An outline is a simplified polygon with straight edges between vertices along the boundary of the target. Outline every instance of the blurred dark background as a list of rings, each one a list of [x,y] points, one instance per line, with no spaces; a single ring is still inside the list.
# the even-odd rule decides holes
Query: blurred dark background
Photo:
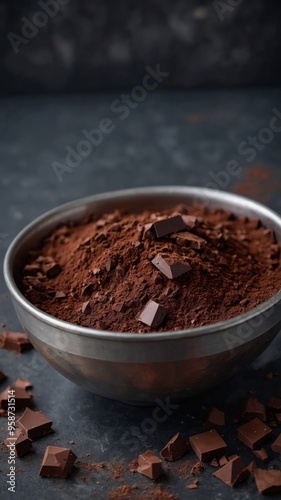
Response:
[[[155,68],[158,63],[162,71],[171,73],[164,83],[165,88],[223,87],[249,85],[276,85],[281,83],[280,59],[281,47],[280,25],[281,11],[281,2],[277,0],[256,0],[252,2],[241,0],[208,1],[204,0],[123,0],[118,2],[113,0],[0,0],[1,57],[0,62],[0,93],[92,92],[91,91],[130,87],[141,82],[147,65]]]

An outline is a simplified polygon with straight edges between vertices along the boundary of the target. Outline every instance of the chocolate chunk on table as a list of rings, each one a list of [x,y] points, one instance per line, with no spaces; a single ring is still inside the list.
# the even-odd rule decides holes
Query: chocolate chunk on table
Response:
[[[186,452],[188,448],[188,446],[184,438],[181,433],[177,433],[166,445],[161,451],[160,453],[161,457],[168,461],[175,461],[181,458]]]
[[[164,474],[164,472],[162,468],[162,461],[158,457],[154,455],[152,451],[148,451],[143,454],[140,454],[138,458],[138,465],[137,472],[150,478],[155,480],[159,477]]]
[[[255,398],[249,398],[247,401],[244,409],[242,415],[246,420],[251,420],[255,418],[259,418],[261,421],[265,422],[266,420],[266,413],[265,406],[261,403]]]
[[[2,335],[0,338],[0,347],[4,349],[14,351],[18,353],[20,353],[26,350],[33,348],[33,347],[26,333],[6,331],[2,331]]]
[[[14,445],[15,449],[15,452],[17,457],[21,457],[28,453],[31,450],[32,446],[32,442],[24,432],[22,429],[16,428],[13,436],[9,436],[4,442],[9,449],[11,450],[11,445]]]
[[[216,430],[211,430],[206,432],[195,435],[190,437],[189,441],[192,448],[200,460],[207,460],[219,457],[225,454],[227,450],[227,445],[225,442]]]
[[[30,389],[34,386],[32,384],[29,380],[25,379],[18,378],[15,382],[14,384],[17,388],[18,387],[25,389],[25,390]]]
[[[155,328],[160,325],[168,313],[168,309],[152,300],[149,300],[140,314],[137,315],[136,319],[147,325],[152,327]]]
[[[0,395],[0,408],[4,410],[8,410],[8,400],[12,405],[12,399],[15,399],[15,403],[13,405],[17,409],[27,407],[32,404],[32,396],[23,388],[14,385],[12,386],[8,386]]]
[[[192,267],[188,264],[184,264],[180,262],[177,262],[169,263],[159,254],[157,254],[155,258],[151,261],[154,266],[161,271],[164,275],[170,279],[174,279],[186,273],[191,271]]]
[[[222,467],[217,471],[212,474],[221,480],[226,484],[232,488],[237,484],[247,479],[250,475],[250,471],[246,467],[242,457],[239,456],[229,461]]]
[[[271,447],[273,451],[274,451],[281,454],[281,433],[273,443]]]
[[[67,448],[52,446],[48,446],[46,449],[41,466],[39,473],[40,476],[47,477],[51,477],[66,478],[69,473],[72,469],[75,462],[77,458],[75,454],[71,450]]]
[[[254,455],[258,458],[263,461],[266,461],[268,459],[268,455],[267,451],[263,448],[262,448],[258,450],[253,450]]]
[[[18,420],[17,424],[21,427],[31,440],[41,437],[46,434],[47,434],[51,431],[52,421],[41,411],[33,411],[27,407],[22,416]]]
[[[262,422],[257,418],[256,418],[238,428],[238,439],[248,446],[252,450],[260,448],[263,443],[268,439],[266,438],[271,437],[272,431],[267,425]]]
[[[271,397],[267,405],[266,406],[268,409],[274,412],[278,412],[277,413],[281,412],[281,398]]]
[[[225,424],[225,416],[224,412],[214,407],[212,408],[207,420],[207,423],[211,425],[224,426]]]
[[[257,468],[253,472],[256,485],[259,492],[264,494],[269,493],[273,493],[281,491],[281,470],[266,470]]]
[[[186,229],[186,225],[180,215],[178,215],[173,217],[165,219],[158,221],[153,224],[153,227],[158,238]]]

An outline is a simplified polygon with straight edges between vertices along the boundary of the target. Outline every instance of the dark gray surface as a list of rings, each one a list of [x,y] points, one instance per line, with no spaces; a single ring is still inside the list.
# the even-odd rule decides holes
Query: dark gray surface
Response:
[[[280,84],[280,2],[273,0],[257,0],[253,3],[242,0],[151,0],[138,1],[126,0],[119,2],[112,0],[38,0],[0,0],[0,70],[1,74],[0,91],[11,92],[87,91],[129,87],[138,84],[142,80],[146,65],[156,66],[159,62],[163,70],[170,72],[170,76],[165,85],[176,88],[266,84]],[[46,15],[41,5],[49,2],[62,5],[55,15]],[[27,34],[25,28],[27,21],[30,25]],[[45,14],[45,20],[37,12]]]
[[[171,184],[204,186],[213,180],[209,173],[225,170],[228,161],[236,159],[241,167],[240,175],[233,178],[226,189],[232,191],[237,190],[237,184],[248,182],[244,189],[254,192],[276,211],[281,212],[280,184],[281,132],[250,162],[237,152],[238,145],[268,125],[273,115],[272,108],[281,109],[281,94],[279,90],[229,92],[155,93],[141,103],[124,122],[110,112],[110,105],[120,94],[77,97],[12,99],[1,102],[1,142],[0,146],[1,184],[1,255],[3,256],[8,244],[21,228],[43,212],[61,203],[90,194],[121,188],[148,185]],[[33,383],[35,408],[44,411],[54,422],[55,433],[34,443],[34,452],[17,461],[17,467],[24,470],[17,473],[17,490],[15,497],[21,499],[32,497],[43,499],[95,498],[106,499],[109,491],[121,484],[137,484],[143,497],[155,486],[147,478],[126,472],[118,479],[113,479],[111,472],[77,470],[66,480],[39,478],[38,473],[45,447],[49,444],[68,446],[71,439],[76,442],[71,447],[80,460],[98,462],[123,461],[127,464],[141,452],[151,448],[158,453],[167,440],[179,430],[187,437],[203,430],[202,424],[213,404],[226,411],[227,427],[220,430],[229,444],[229,453],[241,452],[248,463],[252,458],[252,453],[236,440],[235,427],[232,423],[252,388],[262,402],[267,402],[271,394],[280,394],[280,376],[269,382],[264,379],[265,372],[280,370],[281,350],[281,335],[251,367],[243,367],[243,372],[214,390],[180,404],[165,421],[154,426],[151,422],[153,408],[138,408],[97,397],[77,387],[57,373],[34,351],[19,356],[5,351],[0,351],[0,368],[8,374],[10,383],[20,376],[30,378]],[[233,491],[217,479],[210,477],[213,470],[208,464],[199,478],[199,488],[195,491],[185,490],[186,481],[174,472],[176,464],[161,483],[182,498],[228,498],[240,500],[260,498],[252,479],[240,485]],[[111,117],[117,127],[92,154],[59,182],[51,166],[54,160],[64,160],[66,144],[75,147],[82,137],[82,130],[96,127],[101,118]],[[11,329],[20,329],[4,284],[1,279],[1,320]],[[0,470],[0,496],[4,499],[9,498],[6,485],[7,454],[1,453]],[[256,178],[253,174],[262,166],[268,172],[267,179]],[[7,420],[0,418],[1,440],[6,436]],[[272,464],[281,470],[281,463],[276,454],[270,451]],[[195,455],[191,452],[186,457],[196,459]]]

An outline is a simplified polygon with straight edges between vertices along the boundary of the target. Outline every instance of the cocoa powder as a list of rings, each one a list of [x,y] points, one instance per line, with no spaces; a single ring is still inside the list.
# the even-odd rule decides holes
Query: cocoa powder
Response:
[[[259,219],[250,219],[221,210],[211,210],[180,205],[171,210],[163,210],[156,213],[148,210],[140,214],[129,214],[118,211],[104,215],[96,220],[94,215],[78,223],[71,221],[59,227],[43,241],[40,248],[30,252],[18,280],[21,289],[26,298],[43,311],[63,320],[83,326],[107,331],[144,333],[154,331],[170,331],[202,326],[229,319],[250,310],[276,294],[281,287],[280,245],[276,241],[274,232],[263,227]],[[175,232],[158,237],[153,223],[173,217],[177,224]],[[153,307],[161,311],[160,324],[157,326],[156,315],[151,321],[151,326],[144,323],[147,314],[141,313],[150,301],[154,301]],[[185,219],[186,229],[182,228],[176,215]],[[166,262],[175,264],[167,267]]]

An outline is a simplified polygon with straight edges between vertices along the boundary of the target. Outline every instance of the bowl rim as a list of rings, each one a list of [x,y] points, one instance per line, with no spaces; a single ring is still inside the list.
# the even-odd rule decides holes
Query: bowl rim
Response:
[[[11,242],[6,252],[3,267],[3,272],[6,285],[13,299],[17,301],[27,312],[41,322],[64,332],[77,335],[95,338],[102,340],[122,340],[138,342],[161,340],[170,340],[199,337],[220,332],[227,329],[231,329],[251,320],[270,309],[281,300],[281,290],[269,299],[247,312],[230,319],[190,329],[172,330],[161,332],[149,332],[145,334],[134,332],[115,332],[104,330],[98,330],[62,320],[41,310],[28,301],[18,288],[13,275],[13,259],[18,246],[34,227],[54,216],[62,215],[66,211],[95,202],[104,201],[108,199],[121,199],[150,194],[169,195],[175,194],[200,196],[217,201],[219,197],[230,202],[238,201],[240,205],[244,202],[248,208],[260,211],[281,227],[281,218],[277,213],[260,203],[239,195],[224,191],[192,186],[149,186],[111,191],[92,195],[67,202],[45,212],[34,219],[21,230]]]

